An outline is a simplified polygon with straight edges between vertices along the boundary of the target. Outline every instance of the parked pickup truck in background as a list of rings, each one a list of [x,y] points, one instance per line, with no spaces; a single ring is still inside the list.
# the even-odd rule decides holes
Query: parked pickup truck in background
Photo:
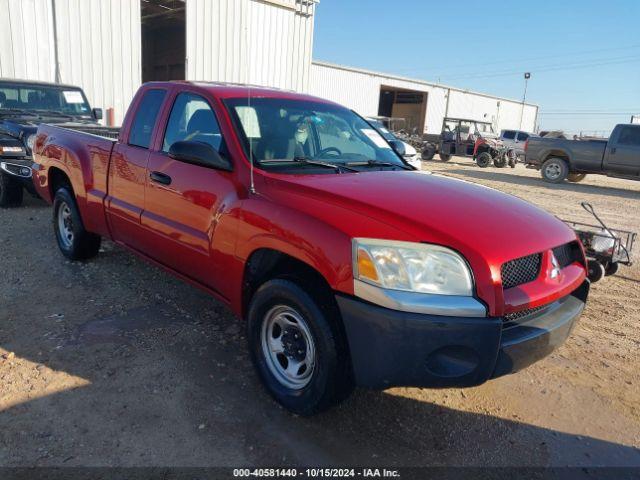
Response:
[[[529,168],[536,168],[540,170],[544,180],[553,183],[558,183],[568,180],[572,182],[578,182],[584,179],[587,174],[598,174],[635,180],[640,180],[640,125],[630,124],[620,124],[615,127],[608,140],[570,140],[562,138],[530,137],[525,146],[526,157],[525,162]]]
[[[35,194],[31,176],[32,150],[38,123],[60,124],[70,128],[107,134],[109,130],[96,123],[102,118],[102,109],[91,109],[84,93],[80,88],[74,86],[48,83],[7,79],[0,79],[0,207],[18,206],[22,203],[23,189]]]
[[[145,83],[132,102],[117,141],[56,126],[40,125],[35,143],[34,181],[40,195],[53,204],[54,232],[61,252],[73,261],[96,256],[103,236],[206,291],[225,304],[246,323],[249,349],[259,376],[270,393],[289,410],[306,415],[325,409],[347,396],[355,384],[380,389],[395,386],[451,387],[476,385],[523,368],[549,354],[566,339],[585,305],[589,284],[585,277],[585,256],[574,232],[560,220],[517,198],[464,181],[414,171],[367,122],[352,111],[321,99],[283,91],[204,83]]]

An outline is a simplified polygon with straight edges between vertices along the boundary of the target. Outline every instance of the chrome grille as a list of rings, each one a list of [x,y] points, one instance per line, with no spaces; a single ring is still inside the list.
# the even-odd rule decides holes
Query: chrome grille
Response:
[[[542,254],[539,253],[527,256],[505,262],[501,267],[501,273],[503,289],[507,289],[530,282],[536,279],[540,271]]]

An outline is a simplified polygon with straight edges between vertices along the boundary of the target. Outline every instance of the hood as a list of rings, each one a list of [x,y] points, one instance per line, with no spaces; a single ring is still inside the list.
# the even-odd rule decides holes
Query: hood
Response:
[[[324,205],[337,207],[389,226],[390,238],[394,231],[402,231],[415,241],[435,243],[453,248],[462,253],[473,266],[495,273],[505,261],[546,250],[574,240],[576,235],[566,224],[548,213],[518,198],[481,185],[425,172],[372,171],[355,174],[295,175],[270,175],[266,193],[314,216]],[[359,222],[341,222],[336,218],[335,224],[351,237],[363,236]]]

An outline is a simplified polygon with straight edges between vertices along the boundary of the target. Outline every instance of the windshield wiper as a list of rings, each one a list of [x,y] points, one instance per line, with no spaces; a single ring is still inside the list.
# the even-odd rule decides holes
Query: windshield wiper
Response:
[[[311,159],[307,157],[301,156],[297,156],[292,159],[296,162],[305,164],[321,166],[335,169],[338,173],[342,173],[343,170],[354,172],[358,172],[358,170],[347,166],[343,164],[325,162]]]
[[[336,171],[336,173],[343,173],[343,170],[354,172],[358,172],[358,170],[347,166],[343,164],[336,164],[314,160],[307,157],[297,156],[292,159],[269,159],[261,160],[260,163],[270,163],[293,162],[308,165],[318,166],[332,169]]]
[[[369,160],[361,162],[351,162],[346,165],[359,165],[380,166],[384,166],[397,167],[401,168],[405,170],[413,170],[413,168],[405,165],[388,162],[381,161],[369,159]]]
[[[9,112],[9,113],[17,115],[38,116],[37,114],[30,112],[29,111],[16,108],[0,108],[0,113]]]

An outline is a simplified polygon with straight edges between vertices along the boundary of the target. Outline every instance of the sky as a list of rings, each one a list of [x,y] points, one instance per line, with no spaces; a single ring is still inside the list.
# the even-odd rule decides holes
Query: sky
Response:
[[[540,106],[538,122],[542,130],[562,129],[569,133],[608,133],[616,123],[628,123],[632,113],[640,114],[640,0],[567,0],[557,1],[437,0],[321,0],[316,10],[314,38],[314,59],[431,81],[519,100],[524,96],[524,72],[530,72],[526,101]]]

